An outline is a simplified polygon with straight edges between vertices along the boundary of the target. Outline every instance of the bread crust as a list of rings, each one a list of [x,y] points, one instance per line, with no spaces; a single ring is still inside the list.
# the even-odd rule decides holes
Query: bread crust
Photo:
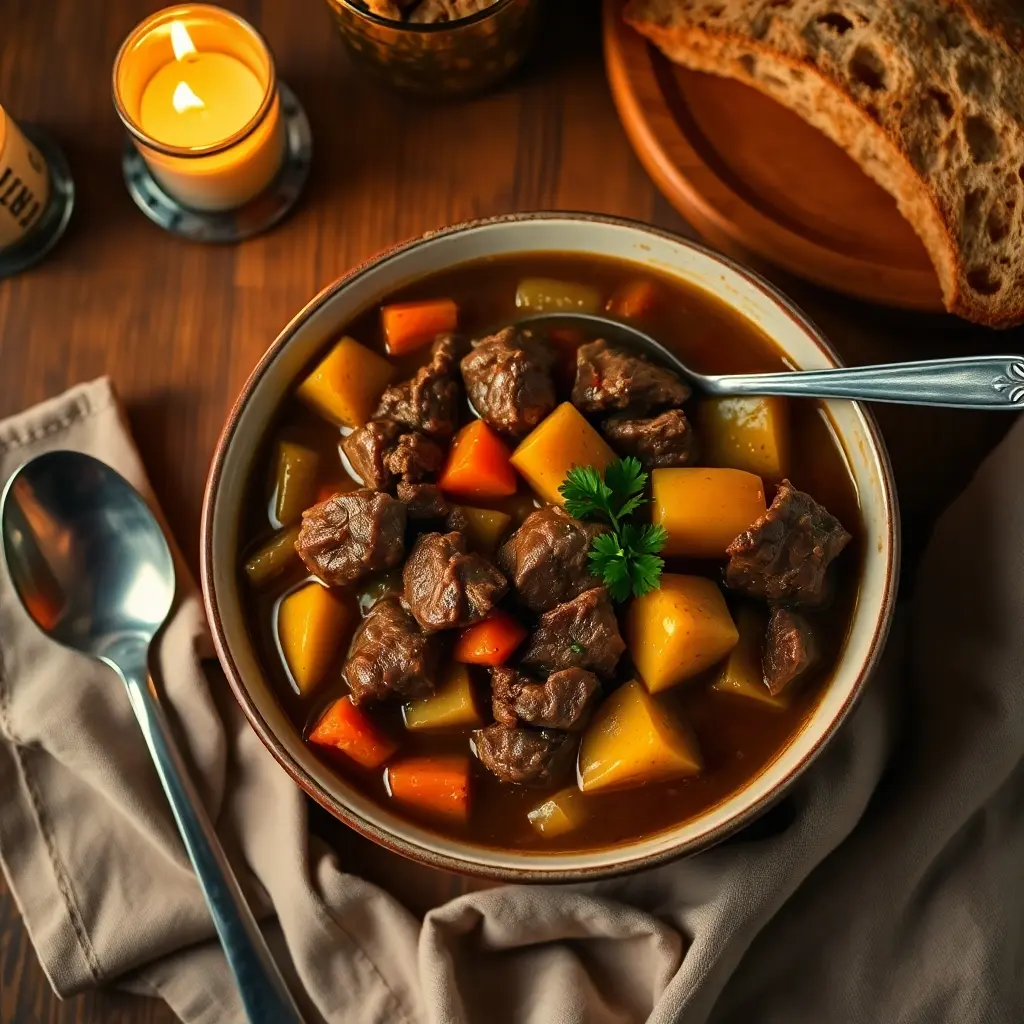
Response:
[[[1024,22],[992,0],[628,0],[624,17],[672,60],[691,68],[740,80],[788,107],[837,143],[896,200],[900,210],[921,238],[938,273],[946,309],[967,319],[999,328],[1024,322],[1024,59]]]

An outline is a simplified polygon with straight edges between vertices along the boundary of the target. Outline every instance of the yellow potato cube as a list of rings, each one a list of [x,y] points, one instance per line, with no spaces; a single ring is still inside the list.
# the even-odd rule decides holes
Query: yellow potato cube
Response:
[[[465,506],[455,506],[455,511],[461,511],[468,523],[467,534],[471,547],[480,553],[489,554],[494,552],[511,523],[511,516],[503,512],[487,509],[474,508]]]
[[[298,388],[298,396],[319,414],[337,425],[355,427],[365,424],[371,417],[384,390],[392,380],[394,368],[388,360],[348,337],[344,337]]]
[[[673,716],[650,695],[638,680],[632,680],[615,691],[599,706],[582,739],[578,763],[580,786],[584,793],[646,784],[672,778],[700,774],[702,763],[696,741],[685,724]]]
[[[453,662],[448,665],[444,677],[436,691],[428,697],[412,701],[406,704],[403,709],[406,728],[413,731],[479,726],[483,724],[473,691],[468,665]]]
[[[511,457],[512,464],[541,498],[552,503],[563,504],[564,500],[558,490],[569,470],[576,466],[593,466],[602,471],[618,457],[601,436],[571,403],[567,402],[560,405],[523,440]]]
[[[531,810],[527,817],[532,827],[540,834],[547,837],[556,837],[577,829],[587,819],[586,799],[574,785],[558,792]]]
[[[668,535],[664,550],[666,554],[705,558],[724,558],[726,547],[766,511],[764,487],[760,478],[747,472],[731,469],[687,468],[656,469],[652,473],[652,521],[665,527]]]
[[[755,606],[746,604],[741,607],[736,617],[739,640],[722,666],[711,688],[718,692],[758,702],[776,709],[783,709],[789,706],[791,695],[787,690],[773,697],[765,683],[762,665],[762,655],[767,629],[767,616]]]
[[[282,654],[299,693],[306,696],[321,682],[341,648],[343,641],[347,642],[359,618],[358,609],[351,599],[316,582],[309,582],[287,595],[280,603],[277,618],[277,627]]]
[[[723,397],[701,401],[698,410],[699,433],[706,461],[713,466],[743,470],[778,483],[788,473],[789,431],[789,411],[786,399],[779,397]]]
[[[627,646],[639,674],[650,692],[655,693],[676,685],[708,668],[726,656],[737,644],[739,635],[720,590],[712,580],[697,576],[663,574],[660,587],[633,601],[627,615]]]

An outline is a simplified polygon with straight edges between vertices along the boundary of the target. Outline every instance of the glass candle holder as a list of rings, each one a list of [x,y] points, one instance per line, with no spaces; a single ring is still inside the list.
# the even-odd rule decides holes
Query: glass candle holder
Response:
[[[167,194],[184,206],[198,211],[225,211],[240,208],[266,190],[275,179],[285,157],[285,128],[273,59],[264,40],[254,28],[235,14],[210,5],[184,4],[158,12],[138,25],[122,46],[113,65],[114,106],[150,172]]]

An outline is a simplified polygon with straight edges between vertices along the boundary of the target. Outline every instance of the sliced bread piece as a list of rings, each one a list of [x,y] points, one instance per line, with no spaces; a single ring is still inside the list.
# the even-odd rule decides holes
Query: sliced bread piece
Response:
[[[796,112],[847,151],[873,179],[894,196],[901,212],[920,236],[937,270],[947,310],[971,320],[1001,328],[1024,322],[1024,20],[1001,0],[628,0],[624,18],[676,62],[695,69],[741,80]]]

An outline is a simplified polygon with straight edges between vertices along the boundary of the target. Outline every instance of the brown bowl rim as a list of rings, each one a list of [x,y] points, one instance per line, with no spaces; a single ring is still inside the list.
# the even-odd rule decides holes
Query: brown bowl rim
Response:
[[[368,10],[363,10],[350,0],[328,0],[329,5],[343,8],[359,18],[371,24],[398,32],[404,32],[421,35],[438,34],[450,32],[481,23],[496,15],[512,4],[515,0],[499,0],[480,11],[452,21],[437,23],[417,23],[390,19],[374,14]]]
[[[226,643],[221,617],[213,594],[212,515],[226,454],[244,407],[263,374],[301,325],[343,288],[362,275],[424,242],[487,226],[538,220],[569,220],[637,229],[691,248],[725,265],[775,301],[835,365],[842,365],[837,353],[812,321],[781,291],[754,271],[700,243],[631,218],[582,212],[539,211],[501,215],[453,224],[395,244],[366,259],[320,291],[287,324],[257,363],[232,407],[215,447],[203,500],[200,545],[202,593],[216,653],[243,714],[264,745],[300,788],[335,818],[382,847],[431,868],[499,881],[525,883],[581,882],[629,874],[701,852],[730,837],[780,800],[824,749],[857,704],[883,650],[893,618],[899,575],[901,537],[898,498],[891,462],[882,434],[870,409],[861,408],[881,468],[890,543],[882,602],[868,651],[847,699],[814,745],[788,775],[765,796],[731,819],[671,848],[612,865],[546,870],[542,866],[545,854],[536,854],[537,867],[507,867],[481,864],[444,854],[398,837],[371,822],[332,797],[292,759],[256,708]]]

